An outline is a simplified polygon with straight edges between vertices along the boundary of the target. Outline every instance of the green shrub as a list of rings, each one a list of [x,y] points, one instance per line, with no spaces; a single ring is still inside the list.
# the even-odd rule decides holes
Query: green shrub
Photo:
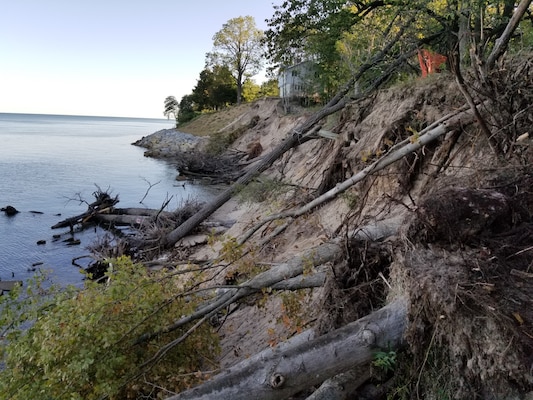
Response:
[[[135,344],[136,339],[145,333],[153,331],[192,311],[198,304],[175,295],[178,289],[175,282],[163,276],[148,273],[143,266],[133,263],[126,256],[110,261],[111,268],[102,284],[87,280],[84,290],[69,288],[60,290],[54,287],[44,288],[42,279],[29,283],[25,295],[18,297],[14,294],[3,299],[1,322],[7,335],[2,345],[2,357],[6,368],[0,372],[0,399],[95,399],[107,396],[112,399],[135,398],[149,393],[155,397],[159,386],[176,393],[201,379],[201,374],[193,374],[200,369],[204,355],[209,359],[218,348],[216,338],[209,327],[201,327],[183,342],[171,349],[160,362],[143,371],[138,368],[153,356],[160,347],[182,335],[186,330],[179,330],[143,344]]]

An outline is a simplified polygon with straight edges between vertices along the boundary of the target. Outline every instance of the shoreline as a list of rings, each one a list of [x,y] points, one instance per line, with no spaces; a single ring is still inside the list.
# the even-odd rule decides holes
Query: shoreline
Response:
[[[142,138],[132,143],[132,145],[145,148],[144,156],[160,159],[170,159],[175,158],[178,154],[195,150],[199,145],[205,142],[206,138],[199,137],[191,134],[182,132],[175,128],[171,128],[169,129],[163,129]]]

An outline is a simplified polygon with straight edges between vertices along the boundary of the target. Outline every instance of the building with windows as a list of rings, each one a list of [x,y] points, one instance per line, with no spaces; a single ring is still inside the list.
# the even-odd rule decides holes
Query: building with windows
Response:
[[[284,99],[300,99],[312,96],[315,91],[313,89],[316,78],[316,64],[311,61],[305,61],[288,67],[281,67],[278,79],[278,84],[280,96]]]

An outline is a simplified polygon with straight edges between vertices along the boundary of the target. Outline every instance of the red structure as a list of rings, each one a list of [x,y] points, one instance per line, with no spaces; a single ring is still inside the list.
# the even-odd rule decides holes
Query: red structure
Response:
[[[418,52],[418,57],[420,65],[422,72],[422,77],[425,77],[429,74],[440,72],[442,65],[446,63],[447,57],[443,55],[429,51],[431,50],[421,49]]]

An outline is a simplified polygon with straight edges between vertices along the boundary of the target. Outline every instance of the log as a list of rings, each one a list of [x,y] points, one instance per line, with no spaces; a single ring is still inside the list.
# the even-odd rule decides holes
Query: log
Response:
[[[324,335],[308,341],[297,341],[295,345],[286,345],[274,348],[269,348],[254,356],[241,362],[197,387],[168,398],[166,400],[206,400],[210,399],[227,400],[276,400],[285,399],[303,390],[344,372],[371,362],[375,350],[381,348],[396,348],[401,345],[403,335],[407,325],[407,298],[400,297],[381,309],[341,328]]]
[[[172,212],[164,211],[158,209],[136,208],[113,208],[113,214],[122,215],[146,216],[156,217],[160,215],[170,217],[174,214]]]
[[[72,217],[66,219],[59,222],[51,227],[51,229],[57,229],[61,228],[68,227],[72,229],[73,226],[83,222],[84,221],[91,215],[91,212],[85,212],[85,213]]]
[[[128,215],[124,214],[120,215],[114,214],[97,214],[92,217],[97,221],[106,223],[107,224],[112,224],[116,226],[130,226],[137,227],[144,226],[152,221],[153,221],[153,217],[149,216],[135,215]]]
[[[490,55],[488,56],[485,68],[486,73],[493,69],[495,65],[497,60],[503,55],[507,48],[512,35],[518,26],[521,20],[524,15],[528,10],[532,0],[521,0],[519,4],[515,9],[513,15],[502,34],[496,41],[493,49]]]
[[[87,211],[79,215],[72,217],[66,219],[52,226],[51,229],[55,229],[67,227],[72,228],[74,225],[81,224],[88,222],[92,217],[99,213],[106,212],[110,210],[113,206],[119,202],[118,196],[113,198],[108,194],[104,192],[97,192],[94,194],[96,201],[88,205]]]
[[[259,291],[265,288],[274,287],[277,283],[279,289],[284,289],[298,282],[290,280],[296,277],[301,280],[304,269],[309,267],[309,265],[320,266],[336,258],[343,251],[343,247],[339,242],[332,241],[304,251],[299,255],[293,258],[285,263],[277,265],[268,270],[257,275],[248,281],[241,284],[235,288],[230,288],[221,295],[212,301],[207,303],[192,313],[182,317],[171,324],[155,332],[145,334],[139,337],[135,343],[138,344],[151,340],[159,335],[171,332],[195,320],[209,316],[243,298]],[[321,278],[318,272],[312,279]],[[283,281],[289,281],[284,286]]]
[[[300,208],[286,211],[268,216],[263,219],[243,234],[239,241],[242,243],[264,225],[268,222],[280,219],[289,218],[295,218],[303,215],[311,211],[317,207],[333,199],[357,183],[365,179],[369,176],[387,167],[408,155],[413,153],[421,149],[443,135],[460,127],[473,122],[474,117],[468,108],[463,108],[445,116],[422,130],[419,135],[414,135],[392,147],[387,153],[346,180],[337,184],[336,186],[311,201]]]

